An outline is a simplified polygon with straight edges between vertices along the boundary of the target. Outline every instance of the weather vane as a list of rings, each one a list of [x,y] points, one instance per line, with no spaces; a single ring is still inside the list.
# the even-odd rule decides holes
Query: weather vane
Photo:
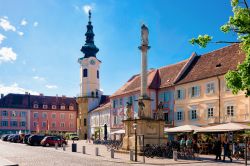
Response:
[[[88,14],[89,12],[89,23],[91,20],[91,11],[90,8]]]

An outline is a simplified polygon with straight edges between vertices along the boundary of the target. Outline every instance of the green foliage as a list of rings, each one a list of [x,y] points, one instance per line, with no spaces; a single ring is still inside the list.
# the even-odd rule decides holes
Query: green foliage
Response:
[[[212,39],[212,37],[208,35],[202,35],[204,36],[200,35],[199,35],[197,39],[193,38],[189,41],[191,44],[197,44],[201,47],[205,48],[207,46],[208,42],[210,42]]]
[[[229,17],[229,21],[222,26],[220,28],[221,31],[225,33],[229,33],[230,32],[235,33],[238,35],[238,39],[237,43],[240,43],[241,50],[246,54],[246,58],[242,63],[237,66],[237,70],[235,71],[229,71],[225,76],[227,84],[228,87],[232,90],[233,94],[237,94],[240,91],[244,91],[246,95],[247,96],[245,97],[250,96],[250,11],[246,0],[241,0],[239,3],[239,0],[231,0],[233,14],[234,15]],[[212,37],[205,35],[203,36],[199,35],[197,39],[193,38],[189,42],[194,45],[196,44],[200,46],[201,47],[206,47],[209,42],[211,41]],[[224,43],[222,42],[214,42],[217,43]],[[233,43],[231,42],[223,42],[226,43]]]

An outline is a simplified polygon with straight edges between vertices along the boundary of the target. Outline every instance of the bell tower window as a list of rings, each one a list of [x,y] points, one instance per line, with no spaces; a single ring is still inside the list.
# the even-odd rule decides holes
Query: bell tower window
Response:
[[[97,79],[99,79],[99,70],[97,70]]]
[[[83,77],[88,77],[88,69],[84,69],[83,72]]]

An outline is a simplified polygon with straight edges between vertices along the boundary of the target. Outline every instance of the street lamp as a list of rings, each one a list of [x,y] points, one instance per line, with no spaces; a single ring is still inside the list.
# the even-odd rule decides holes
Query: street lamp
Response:
[[[133,124],[133,125],[135,132],[135,160],[137,163],[137,123],[136,120]]]

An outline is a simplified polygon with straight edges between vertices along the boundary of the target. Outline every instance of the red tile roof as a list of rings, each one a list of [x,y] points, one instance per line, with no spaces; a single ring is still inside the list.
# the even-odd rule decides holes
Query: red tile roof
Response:
[[[238,44],[234,44],[211,52],[200,56],[196,56],[192,63],[182,76],[177,83],[177,84],[181,84],[199,80],[208,78],[225,74],[226,73],[230,70],[234,70],[236,69],[238,64],[244,61],[245,57],[245,55],[240,49]]]
[[[148,88],[151,89],[155,89],[168,87],[173,86],[173,84],[176,78],[180,71],[187,62],[189,60],[184,60],[186,61],[179,62],[179,63],[167,66],[157,69],[155,69],[148,71]],[[137,75],[132,76],[124,85],[113,94],[112,93],[111,97],[122,95],[129,93],[135,92],[140,90],[140,85],[141,77],[138,73]]]

